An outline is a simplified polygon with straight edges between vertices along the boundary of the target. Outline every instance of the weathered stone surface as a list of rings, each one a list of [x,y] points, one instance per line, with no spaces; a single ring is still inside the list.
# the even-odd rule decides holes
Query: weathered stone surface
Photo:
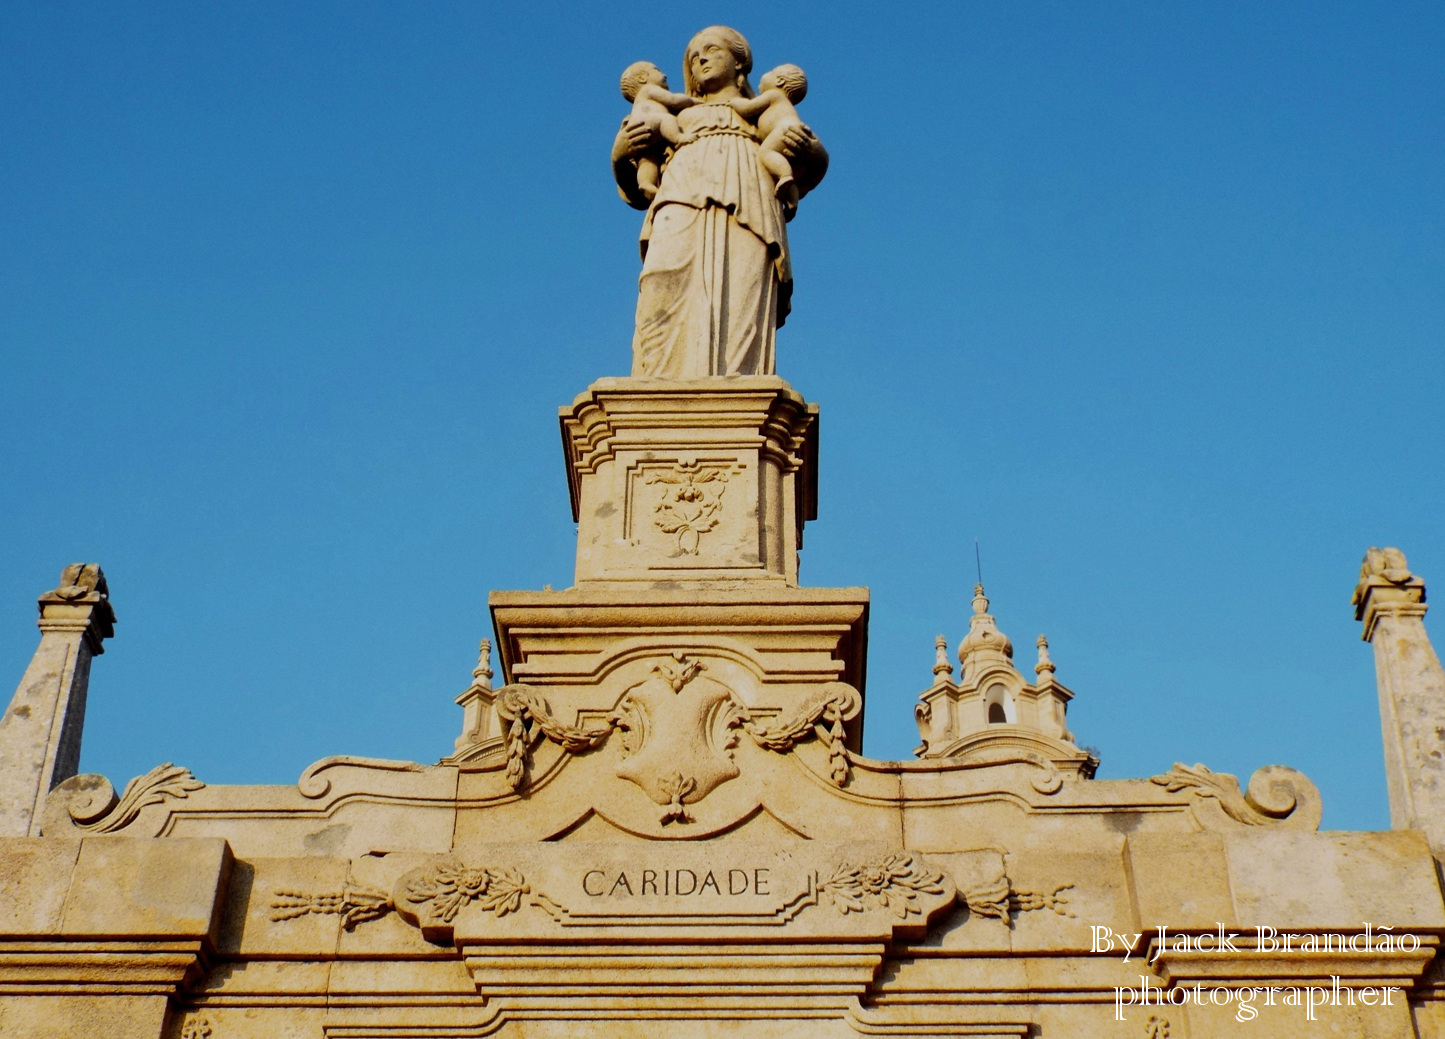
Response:
[[[159,1039],[172,999],[203,976],[213,960],[231,863],[228,846],[222,840],[150,840],[119,837],[69,838],[0,838],[0,1035],[31,1037],[114,1036]]]
[[[59,932],[69,881],[80,852],[80,841],[5,840],[0,846],[0,935],[48,936]]]
[[[85,837],[67,892],[62,928],[64,934],[119,935],[183,935],[214,943],[219,931],[221,902],[233,862],[226,842],[216,839],[177,839],[157,842],[121,837]]]
[[[1445,673],[1424,629],[1423,618],[1426,611],[1424,581],[1409,571],[1404,555],[1396,548],[1371,548],[1365,558],[1353,599],[1358,620],[1363,621],[1363,637],[1373,644],[1376,663],[1392,827],[1422,829],[1436,847],[1445,847]]]
[[[157,1039],[161,1034],[167,1010],[165,999],[152,997],[75,995],[59,997],[52,995],[38,996],[0,995],[0,1033],[11,1039],[51,1039],[77,1037],[105,1037],[109,1039]]]

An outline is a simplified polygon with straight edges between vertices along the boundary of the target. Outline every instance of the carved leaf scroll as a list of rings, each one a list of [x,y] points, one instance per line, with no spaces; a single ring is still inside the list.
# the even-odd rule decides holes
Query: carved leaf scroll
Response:
[[[759,747],[778,752],[787,752],[813,732],[829,749],[830,779],[835,786],[844,787],[850,776],[843,722],[857,716],[861,708],[861,696],[852,686],[841,682],[830,682],[816,695],[804,703],[796,713],[775,726],[765,726],[756,721],[749,710],[740,704],[729,726],[743,729]]]
[[[48,834],[58,833],[65,823],[90,833],[113,833],[131,825],[145,808],[162,803],[169,799],[186,799],[190,793],[204,788],[205,784],[195,778],[189,770],[167,762],[130,781],[118,799],[111,783],[101,775],[81,775],[72,777],[57,787],[48,798],[43,829]]]
[[[1322,805],[1318,790],[1309,779],[1297,771],[1281,766],[1267,766],[1254,772],[1246,791],[1241,793],[1238,781],[1233,775],[1216,773],[1199,763],[1192,767],[1177,762],[1168,773],[1152,777],[1150,781],[1173,793],[1185,791],[1202,801],[1214,801],[1231,820],[1247,825],[1277,825],[1310,830],[1318,829],[1321,817]]]

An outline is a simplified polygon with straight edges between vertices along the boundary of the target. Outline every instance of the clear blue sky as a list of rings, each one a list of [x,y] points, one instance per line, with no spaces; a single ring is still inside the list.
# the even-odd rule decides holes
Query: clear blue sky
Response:
[[[908,757],[916,742],[911,703],[931,678],[933,636],[964,634],[977,536],[994,611],[1030,668],[1035,635],[1048,632],[1080,742],[1099,748],[1104,778],[1154,775],[1180,760],[1242,775],[1271,762],[1299,767],[1321,786],[1329,828],[1387,826],[1373,662],[1348,605],[1360,557],[1369,544],[1400,545],[1416,571],[1445,591],[1445,360],[1444,8],[1432,4],[663,4],[630,8],[509,3],[248,3],[10,4],[0,54],[0,662],[15,682],[35,647],[34,600],[71,560],[102,563],[121,623],[94,671],[82,766],[121,782],[167,759],[215,782],[290,783],[314,759],[337,753],[432,761],[451,751],[491,589],[570,585],[574,544],[555,414],[595,377],[627,373],[640,217],[615,197],[606,155],[625,106],[616,79],[630,61],[653,59],[679,81],[683,45],[704,24],[732,23],[751,39],[760,69],[796,61],[812,81],[802,113],[831,149],[833,170],[793,223],[796,307],[779,340],[779,371],[823,409],[820,518],[806,532],[804,583],[873,589],[866,750],[878,758]]]

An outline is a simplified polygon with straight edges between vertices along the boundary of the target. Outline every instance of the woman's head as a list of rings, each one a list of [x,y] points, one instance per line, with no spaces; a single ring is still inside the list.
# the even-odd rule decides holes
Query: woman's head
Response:
[[[697,33],[688,44],[684,57],[684,84],[688,94],[699,97],[715,93],[730,86],[735,87],[743,97],[753,97],[754,93],[747,77],[752,68],[752,54],[746,39],[735,30],[722,26],[712,26]]]

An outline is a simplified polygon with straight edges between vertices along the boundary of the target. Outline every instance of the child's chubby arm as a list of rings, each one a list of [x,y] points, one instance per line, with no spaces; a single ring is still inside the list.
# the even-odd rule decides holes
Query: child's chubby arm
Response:
[[[647,84],[638,91],[638,99],[654,102],[673,112],[693,106],[697,103],[696,99],[686,94],[673,93],[652,84]]]
[[[777,99],[783,97],[782,92],[777,90],[769,90],[754,98],[731,98],[728,103],[740,116],[751,121],[755,121],[775,103]]]

